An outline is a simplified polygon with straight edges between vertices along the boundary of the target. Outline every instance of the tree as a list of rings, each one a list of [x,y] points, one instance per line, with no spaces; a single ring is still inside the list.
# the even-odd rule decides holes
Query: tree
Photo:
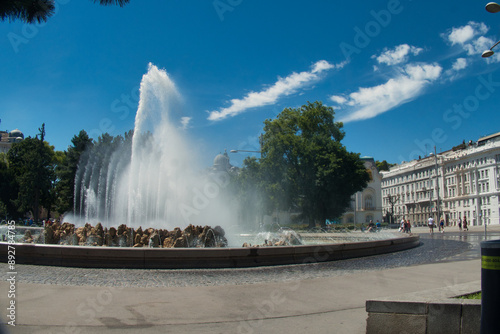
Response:
[[[341,215],[349,205],[351,195],[365,188],[369,180],[369,176],[362,161],[357,153],[348,152],[341,142],[345,135],[342,122],[334,122],[334,113],[333,108],[325,106],[320,102],[309,103],[297,109],[286,108],[274,119],[265,121],[261,162],[263,170],[263,177],[266,184],[266,191],[270,200],[276,208],[283,209],[298,208],[309,222],[310,226],[314,226],[319,221],[322,225],[327,218],[337,217]]]
[[[20,142],[13,144],[7,155],[8,156],[9,166],[19,186],[17,197],[15,203],[20,212],[31,211],[36,222],[39,217],[39,211],[40,205],[50,206],[51,201],[50,194],[55,182],[54,167],[54,148],[50,146],[44,141],[45,133],[45,127],[44,123],[40,129],[40,138],[37,136],[34,138],[29,137]]]
[[[397,165],[395,164],[388,163],[386,160],[381,161],[383,162],[377,161],[376,160],[376,165],[379,171],[389,171],[390,167]]]
[[[389,217],[389,223],[393,224],[394,222],[394,206],[396,205],[400,198],[400,195],[394,195],[388,194],[387,199],[391,207],[391,212],[386,213]]]
[[[242,203],[239,209],[240,221],[244,223],[247,227],[251,227],[252,224],[257,222],[262,223],[264,213],[268,213],[272,212],[272,208],[268,194],[265,190],[266,189],[262,172],[262,167],[256,157],[248,157],[243,161],[243,165],[238,174],[229,174],[233,179],[231,183],[239,203]]]
[[[17,198],[18,190],[18,185],[12,172],[8,167],[8,162],[4,153],[1,153],[0,160],[0,218],[4,219],[7,217],[14,218],[18,217],[16,206],[14,204],[15,199]]]
[[[57,198],[56,199],[56,208],[58,212],[63,213],[73,209],[74,198],[75,178],[79,163],[82,157],[87,156],[89,151],[93,144],[92,140],[84,130],[81,130],[78,135],[74,136],[71,141],[72,143],[60,158],[55,170],[58,181],[56,187]]]
[[[10,21],[19,20],[29,24],[46,22],[55,12],[55,0],[4,0],[0,2],[0,20],[5,21],[3,20],[9,19]],[[118,5],[122,7],[130,2],[130,0],[93,0],[94,3],[99,2],[100,5]]]

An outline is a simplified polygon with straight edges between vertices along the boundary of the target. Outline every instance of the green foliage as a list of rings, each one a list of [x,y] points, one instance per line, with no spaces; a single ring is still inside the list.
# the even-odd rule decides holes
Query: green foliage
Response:
[[[376,160],[376,165],[379,171],[389,171],[390,167],[397,165],[395,164],[391,164],[389,163],[385,160],[381,161],[383,162],[377,161]]]
[[[9,214],[7,206],[0,200],[0,219],[4,219],[8,218]]]
[[[74,136],[71,141],[73,146],[69,146],[67,151],[63,152],[57,152],[58,162],[55,170],[58,181],[56,187],[57,198],[56,199],[56,208],[58,212],[63,213],[73,209],[75,178],[79,162],[82,156],[86,156],[85,152],[93,146],[92,140],[84,130],[81,130],[79,134]]]
[[[55,14],[56,9],[55,4],[55,0],[2,0],[0,3],[0,20],[4,20],[9,19],[10,21],[21,20],[21,21],[29,24],[46,22],[48,18]],[[118,5],[121,7],[129,3],[131,0],[93,0],[94,3],[98,2],[101,5]]]
[[[358,154],[348,152],[341,142],[345,135],[342,129],[343,123],[335,122],[333,108],[324,106],[321,102],[313,102],[296,109],[286,108],[274,119],[265,120],[262,148],[262,157],[260,161],[248,161],[241,173],[242,178],[255,177],[258,181],[251,182],[263,195],[263,207],[268,214],[274,209],[300,211],[312,226],[318,221],[323,223],[327,218],[340,216],[348,205],[352,194],[364,188],[369,180],[369,176]]]
[[[262,214],[269,211],[269,199],[265,191],[265,185],[260,162],[254,157],[247,157],[243,162],[243,166],[238,175],[232,175],[233,179],[231,183],[232,184],[237,197],[239,199],[239,203],[243,203],[240,209],[240,219],[245,225],[249,226],[258,219],[262,218]]]
[[[17,197],[14,201],[20,213],[21,212],[31,211],[35,219],[38,220],[38,211],[40,204],[50,209],[51,203],[53,200],[51,193],[56,180],[54,170],[55,162],[54,148],[48,145],[43,139],[45,135],[44,124],[40,131],[40,139],[37,137],[33,138],[29,137],[20,142],[13,144],[7,155],[9,163],[9,169],[19,185]]]
[[[94,161],[96,169],[109,163],[111,153],[126,144],[130,148],[133,131],[129,131],[123,136],[114,137],[106,133],[99,137],[97,141],[93,141],[84,130],[72,138],[72,145],[68,147],[67,151],[54,151],[54,147],[44,141],[45,133],[45,125],[41,126],[39,135],[34,138],[29,137],[18,143],[14,143],[6,155],[0,153],[0,218],[6,215],[12,218],[22,218],[26,212],[31,212],[37,221],[40,207],[47,209],[49,215],[54,209],[61,214],[73,209],[75,194],[75,178],[79,171],[79,165],[85,166],[89,161]],[[147,141],[147,134],[143,140]]]
[[[478,292],[474,293],[457,297],[455,298],[464,299],[473,299],[480,300],[482,298],[482,294],[481,292]]]

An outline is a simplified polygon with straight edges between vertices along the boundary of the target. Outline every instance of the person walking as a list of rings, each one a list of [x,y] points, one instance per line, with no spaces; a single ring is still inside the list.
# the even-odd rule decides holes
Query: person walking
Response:
[[[445,219],[441,218],[439,225],[440,232],[443,233],[444,233],[444,220]]]
[[[431,215],[428,220],[428,226],[430,230],[430,233],[433,234],[434,224],[434,220]]]
[[[468,231],[468,223],[466,218],[464,215],[463,222],[463,229],[464,231]]]

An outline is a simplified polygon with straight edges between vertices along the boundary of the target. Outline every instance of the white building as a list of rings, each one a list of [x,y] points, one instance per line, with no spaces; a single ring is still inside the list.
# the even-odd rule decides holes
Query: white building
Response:
[[[493,135],[481,138],[475,143],[461,144],[448,151],[439,154],[408,162],[392,167],[390,171],[382,172],[382,187],[383,213],[387,220],[388,214],[393,213],[396,222],[402,218],[408,219],[414,224],[425,224],[430,215],[436,220],[444,219],[447,225],[456,225],[458,219],[466,217],[468,222],[473,225],[494,224],[500,224],[499,208],[500,186],[500,132]]]
[[[23,134],[20,130],[16,129],[14,130],[9,132],[5,131],[0,131],[0,153],[7,153],[10,149],[13,143],[21,141],[25,138]]]
[[[354,194],[351,198],[351,204],[347,211],[343,215],[341,219],[341,223],[352,224],[368,224],[370,220],[377,221],[382,221],[382,205],[381,188],[382,176],[377,169],[375,161],[372,157],[362,157],[365,166],[370,175],[370,181],[365,189]]]

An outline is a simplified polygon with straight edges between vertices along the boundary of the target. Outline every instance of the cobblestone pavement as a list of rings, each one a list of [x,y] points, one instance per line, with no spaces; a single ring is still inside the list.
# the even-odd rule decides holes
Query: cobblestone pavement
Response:
[[[258,283],[291,281],[322,277],[340,276],[356,272],[379,270],[404,266],[409,266],[448,260],[452,261],[476,259],[480,257],[480,249],[479,242],[484,240],[484,233],[477,231],[468,233],[448,232],[444,234],[436,233],[432,235],[421,233],[421,245],[413,249],[383,255],[323,263],[235,269],[206,269],[186,270],[150,269],[97,269],[23,265],[15,265],[18,273],[17,282],[22,283],[65,285],[74,286],[138,287],[166,287],[199,286],[241,285]],[[8,269],[6,263],[0,263],[0,279],[5,280]],[[488,234],[488,239],[500,239],[500,231],[494,231]]]

